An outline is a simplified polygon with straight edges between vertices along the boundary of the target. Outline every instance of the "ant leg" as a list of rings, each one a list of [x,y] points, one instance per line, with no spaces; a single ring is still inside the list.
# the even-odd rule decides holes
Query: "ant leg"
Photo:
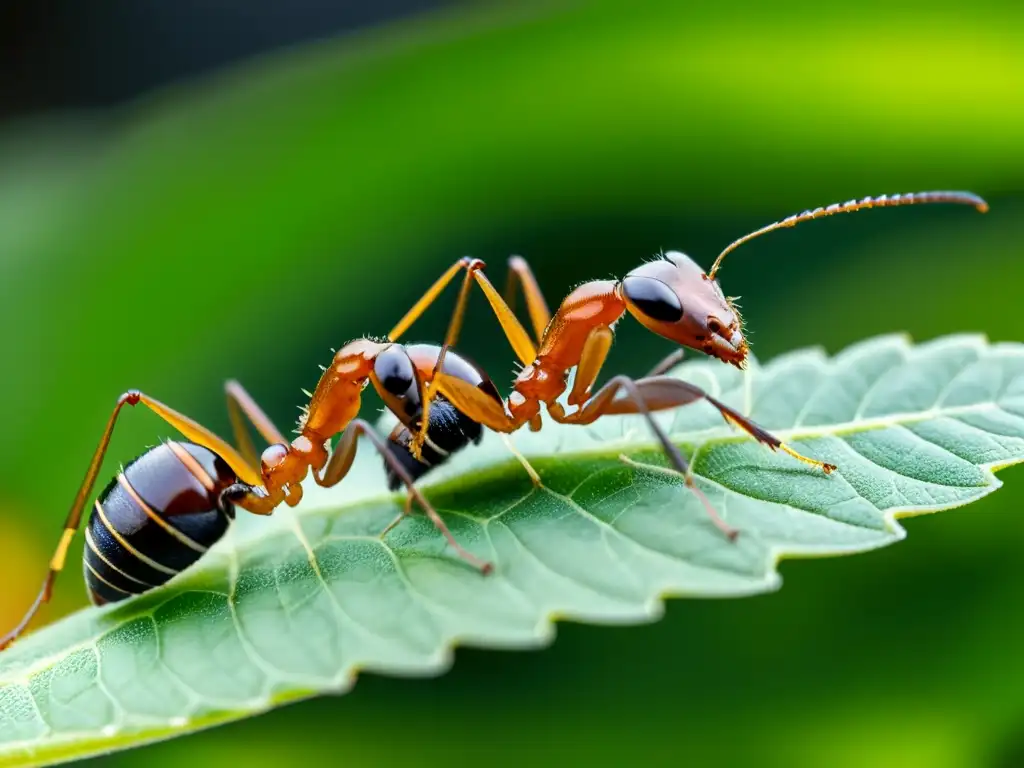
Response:
[[[524,468],[535,487],[542,487],[541,478],[528,460],[506,436],[517,430],[527,423],[531,423],[533,419],[518,419],[507,413],[503,405],[476,387],[461,379],[439,373],[437,378],[439,391],[459,411],[478,423],[502,435],[508,449]]]
[[[468,257],[463,257],[446,270],[391,330],[387,337],[391,341],[397,341],[423,314],[437,299],[442,292],[461,270],[466,270],[466,276],[463,282],[463,291],[468,290],[469,274],[476,269],[482,269],[485,265],[481,260]]]
[[[454,264],[437,280],[389,333],[389,340],[396,341],[420,317],[461,270],[466,272],[444,341],[424,397],[420,428],[413,436],[410,448],[415,457],[420,458],[429,422],[429,408],[436,391],[434,380],[441,369],[447,349],[456,344],[462,325],[473,279],[481,287],[515,353],[525,365],[536,359],[536,349],[527,332],[497,291],[483,273],[484,261],[465,257]]]
[[[583,408],[575,413],[567,416],[559,404],[549,404],[548,409],[553,419],[559,423],[576,424],[589,424],[607,412],[608,405],[613,402],[620,390],[624,390],[631,409],[617,411],[621,413],[633,413],[643,416],[673,467],[683,478],[686,486],[697,496],[713,524],[730,540],[735,540],[739,531],[729,525],[720,517],[708,498],[696,484],[691,468],[679,448],[675,445],[653,417],[648,403],[637,382],[625,376],[616,376],[603,386]]]
[[[461,270],[467,271],[448,329],[445,347],[453,346],[456,342],[460,331],[467,301],[471,278],[475,280],[485,295],[516,354],[525,365],[531,362],[536,358],[536,350],[528,334],[505,301],[482,272],[486,264],[478,259],[464,257],[451,266],[426,292],[388,334],[389,341],[397,341],[428,308]]]
[[[670,353],[651,369],[644,377],[648,378],[662,375],[666,373],[678,364],[682,362],[685,356],[685,350],[681,348]]]
[[[447,350],[456,343],[465,313],[465,307],[468,297],[470,276],[474,279],[483,292],[496,316],[507,338],[523,364],[531,364],[536,358],[537,352],[529,336],[515,315],[479,267],[469,268],[450,322],[449,327],[424,395],[420,427],[414,435],[410,447],[415,457],[420,458],[422,446],[426,439],[429,422],[429,410],[431,402],[438,391],[439,377]]]
[[[469,288],[470,276],[476,281],[490,304],[506,336],[520,360],[527,366],[536,359],[537,352],[528,334],[501,296],[478,267],[469,269],[446,335],[424,395],[420,427],[413,437],[410,447],[415,457],[420,459],[422,446],[426,439],[429,422],[429,407],[438,390],[438,381],[447,350],[455,344],[462,325]]]
[[[396,337],[396,330],[402,332],[432,303],[443,288],[455,276],[453,271],[463,267],[466,271],[440,353],[431,375],[431,382],[441,368],[447,349],[455,344],[462,326],[473,276],[484,265],[482,261],[465,258],[451,268],[429,289],[427,293],[400,322],[389,336],[393,341]],[[429,413],[434,394],[429,383],[426,389],[421,389],[421,400],[422,404],[419,429],[414,433],[410,446],[411,454],[418,460],[422,458],[422,447],[426,440],[429,423]]]
[[[568,401],[570,405],[578,406],[588,401],[591,396],[591,389],[596,381],[606,360],[614,340],[614,335],[611,329],[605,326],[599,326],[591,330],[586,339],[576,371],[573,387],[568,397]]]
[[[506,305],[513,310],[517,283],[522,290],[526,301],[528,312],[535,335],[535,340],[539,345],[551,319],[551,313],[538,284],[527,261],[522,257],[517,255],[509,258],[508,263],[509,270],[504,298]]]
[[[177,430],[189,440],[210,450],[223,458],[241,481],[251,486],[260,486],[263,481],[257,466],[249,464],[238,451],[227,442],[208,429],[192,419],[142,392],[134,391],[127,394],[135,397],[135,402],[140,402]]]
[[[321,476],[314,471],[314,478],[318,484],[324,487],[331,487],[341,481],[350,470],[356,454],[359,436],[364,435],[368,438],[392,470],[400,477],[410,494],[460,557],[486,575],[493,570],[492,564],[481,560],[464,549],[458,543],[442,519],[422,494],[416,487],[412,478],[388,448],[384,441],[369,423],[359,418],[352,421],[344,431]],[[395,525],[394,521],[385,531],[389,530]]]
[[[527,458],[518,450],[508,435],[503,433],[501,437],[506,447],[513,456],[521,465],[530,479],[532,484],[536,488],[541,488],[543,484],[541,479],[535,468],[531,465]]]
[[[581,409],[567,416],[559,403],[548,403],[548,410],[553,419],[561,423],[590,424],[602,415],[619,414],[643,414],[657,434],[662,432],[647,412],[676,408],[703,399],[715,407],[727,421],[734,424],[773,450],[780,450],[803,462],[819,468],[827,474],[836,469],[834,465],[814,460],[800,454],[741,414],[717,400],[698,387],[682,380],[666,376],[651,376],[635,381],[625,376],[617,376],[604,385],[596,394],[591,395],[589,390],[597,376],[610,348],[612,331],[607,328],[599,327],[592,330],[586,341],[577,370],[577,377],[570,400],[571,404],[583,403]],[[615,399],[620,389],[625,389],[628,397],[620,400]]]
[[[644,410],[657,411],[679,407],[704,399],[718,410],[726,421],[735,425],[772,450],[780,450],[801,461],[817,468],[828,474],[838,469],[835,465],[805,457],[743,415],[716,399],[700,388],[688,382],[671,377],[659,376],[634,381],[625,377],[617,377],[609,381],[582,410],[568,416],[552,413],[552,417],[565,423],[590,424],[602,415],[642,413],[632,396],[624,399],[615,399],[619,389],[628,387],[623,382],[628,381],[644,400]]]
[[[265,413],[239,382],[235,380],[230,380],[225,383],[225,391],[229,416],[231,421],[236,444],[240,452],[250,466],[259,466],[260,462],[259,454],[249,434],[246,423],[253,425],[268,444],[282,444],[287,443],[286,439]]]
[[[511,309],[481,270],[474,270],[472,276],[484,294],[501,326],[504,333],[520,361],[525,365],[532,363],[537,357],[537,350],[526,331]],[[455,343],[454,336],[448,347]],[[435,370],[440,370],[440,358],[439,365]]]
[[[38,595],[30,608],[16,627],[0,639],[0,649],[6,648],[20,636],[43,605],[49,602],[56,577],[63,570],[70,545],[80,525],[85,504],[91,494],[115,427],[119,415],[124,405],[136,405],[139,401],[139,392],[127,392],[118,399],[105,428],[98,446],[88,467],[86,475],[73,501],[65,521],[62,535],[49,564],[49,570]]]
[[[415,500],[412,494],[407,494],[406,498],[403,504],[403,509],[381,532],[379,536],[382,539],[404,519],[412,514]]]
[[[504,405],[471,384],[460,379],[440,372],[434,378],[438,392],[451,402],[454,407],[469,418],[496,432],[509,433],[516,431],[526,422],[515,419],[506,411]]]
[[[414,497],[409,493],[403,505],[403,510],[380,532],[379,536],[382,540],[405,518],[413,513]]]
[[[142,403],[195,443],[200,444],[224,458],[246,486],[259,485],[261,481],[260,475],[227,443],[196,422],[137,390],[131,390],[121,395],[116,403],[66,518],[62,535],[49,564],[49,570],[37,597],[28,611],[16,627],[0,639],[0,649],[6,648],[20,636],[43,605],[49,601],[57,574],[63,570],[70,545],[81,524],[84,508],[92,492],[118,419],[125,405],[133,406]]]

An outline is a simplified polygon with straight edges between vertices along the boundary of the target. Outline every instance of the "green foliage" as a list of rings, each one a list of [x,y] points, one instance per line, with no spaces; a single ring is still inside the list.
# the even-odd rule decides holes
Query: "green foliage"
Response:
[[[534,488],[522,467],[494,435],[442,468],[427,488],[462,543],[497,564],[494,575],[485,578],[455,559],[435,530],[420,516],[405,521],[382,541],[376,534],[401,510],[400,499],[382,495],[380,459],[365,445],[351,476],[334,490],[311,492],[295,512],[284,511],[269,520],[244,517],[201,564],[159,590],[116,606],[84,611],[24,639],[0,657],[0,758],[12,765],[77,757],[175,735],[264,711],[281,703],[350,687],[358,671],[433,675],[448,667],[454,644],[527,649],[551,642],[555,617],[602,623],[637,623],[659,618],[664,596],[716,597],[749,595],[777,588],[780,557],[834,555],[878,548],[903,538],[897,517],[961,506],[999,487],[992,471],[1024,460],[1024,346],[957,335],[914,347],[898,335],[857,344],[829,360],[818,350],[800,350],[743,374],[707,360],[686,363],[674,373],[707,388],[807,454],[837,463],[840,472],[830,477],[768,450],[723,424],[716,411],[702,404],[659,415],[675,440],[692,457],[699,482],[726,519],[743,533],[731,544],[711,526],[695,497],[670,473],[638,417],[607,418],[587,429],[550,425],[540,433],[516,435],[517,446],[541,475],[542,487]]]

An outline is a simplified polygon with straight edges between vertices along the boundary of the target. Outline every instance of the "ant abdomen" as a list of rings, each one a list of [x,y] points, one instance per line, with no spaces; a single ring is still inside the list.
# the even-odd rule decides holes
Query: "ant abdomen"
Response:
[[[414,480],[422,477],[435,467],[444,463],[454,454],[472,443],[480,443],[483,429],[480,424],[457,409],[443,396],[437,395],[430,404],[426,437],[420,460],[413,455],[410,448],[414,431],[418,428],[422,407],[410,415],[414,428],[398,423],[389,436],[389,448],[398,461]],[[492,381],[479,367],[461,355],[450,349],[445,354],[442,370],[446,375],[458,378],[484,391],[499,403],[503,401]],[[442,347],[429,344],[415,344],[404,347],[419,376],[431,375]],[[397,490],[404,482],[385,461],[389,490]]]
[[[421,460],[414,457],[409,448],[414,434],[406,425],[398,423],[389,436],[389,446],[400,463],[414,480],[421,478],[435,467],[446,462],[452,455],[471,443],[478,443],[482,437],[482,426],[456,409],[444,396],[437,396],[432,402],[429,414],[429,422],[426,441],[423,447]],[[385,463],[389,490],[395,491],[404,483],[395,470]]]
[[[221,457],[206,448],[191,443],[168,441],[142,454],[125,467],[107,486],[96,501],[86,529],[84,568],[90,600],[97,605],[119,601],[161,585],[199,559],[226,531],[234,515],[234,508],[223,492],[237,482],[235,474]]]

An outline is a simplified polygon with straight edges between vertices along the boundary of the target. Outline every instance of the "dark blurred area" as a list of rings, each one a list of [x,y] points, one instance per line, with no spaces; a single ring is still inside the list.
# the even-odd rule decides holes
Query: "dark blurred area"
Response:
[[[323,0],[234,0],[162,2],[158,0],[91,0],[88,4],[71,0],[7,0],[0,8],[0,119],[55,109],[74,109],[112,106],[242,58],[392,20],[410,14],[449,5],[441,0],[378,0],[374,2],[327,2]]]
[[[931,3],[912,10],[876,0],[856,6],[722,4],[690,9],[676,3],[498,4],[405,2],[50,1],[5,3],[0,10],[0,323],[6,332],[0,418],[7,430],[0,461],[0,626],[13,624],[34,595],[66,510],[115,397],[130,386],[144,388],[222,433],[228,430],[221,385],[239,377],[281,425],[288,425],[332,348],[360,335],[383,335],[442,270],[465,253],[485,258],[497,283],[512,252],[528,257],[551,304],[582,280],[623,274],[662,248],[684,250],[705,266],[733,238],[797,211],[849,198],[933,188],[967,188],[990,199],[991,214],[944,207],[877,211],[831,219],[767,237],[731,255],[720,277],[728,293],[740,296],[754,351],[762,359],[812,344],[832,352],[871,335],[904,330],[920,340],[955,332],[984,332],[994,340],[1024,341],[1019,295],[1024,275],[1023,13],[1017,4]],[[189,737],[93,761],[97,765],[275,765],[341,761],[355,765],[461,765],[473,763],[849,766],[1020,766],[1024,728],[1022,570],[1024,472],[1002,472],[1007,487],[974,506],[908,522],[907,542],[855,558],[784,564],[781,593],[738,601],[674,601],[658,624],[623,628],[562,625],[553,648],[532,654],[461,650],[450,674],[431,681],[365,677],[346,697],[325,697]],[[483,303],[475,296],[462,345],[504,388],[514,363]],[[623,320],[608,370],[641,373],[668,350],[664,343]],[[155,417],[133,412],[115,438],[109,471],[167,433]],[[86,605],[81,575],[69,567],[44,621]],[[441,307],[416,327],[417,340],[440,340],[448,317]]]

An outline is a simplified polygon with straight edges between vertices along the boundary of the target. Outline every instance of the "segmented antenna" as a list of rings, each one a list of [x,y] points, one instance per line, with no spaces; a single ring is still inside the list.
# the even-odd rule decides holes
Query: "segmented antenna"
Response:
[[[725,256],[743,244],[766,233],[779,229],[792,227],[803,222],[840,213],[848,213],[876,207],[889,207],[919,204],[950,203],[974,206],[981,213],[987,212],[989,207],[986,201],[973,193],[961,191],[929,191],[916,193],[897,194],[892,196],[866,197],[860,200],[851,200],[844,203],[837,203],[796,214],[755,231],[736,240],[726,247],[718,256],[707,275],[713,280]]]

